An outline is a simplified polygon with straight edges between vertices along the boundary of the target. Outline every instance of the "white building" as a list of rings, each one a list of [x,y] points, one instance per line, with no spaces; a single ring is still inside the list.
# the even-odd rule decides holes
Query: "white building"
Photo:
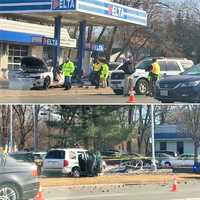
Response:
[[[54,35],[54,26],[49,26],[18,21],[2,18],[0,18],[0,78],[5,78],[8,70],[16,68],[20,65],[20,58],[24,56],[35,56],[41,58],[52,58],[52,54],[53,50],[52,46],[47,44],[44,45],[40,40],[47,39],[52,39],[53,41]],[[66,28],[62,28],[61,33],[61,51],[60,64],[66,56],[67,57],[69,48],[76,48],[76,39],[72,39],[69,34]]]
[[[181,133],[177,125],[163,124],[158,126],[155,129],[155,145],[156,151],[163,150],[178,152],[180,154],[185,153],[189,153],[193,154],[194,152],[194,144],[191,138],[186,135],[188,134]]]

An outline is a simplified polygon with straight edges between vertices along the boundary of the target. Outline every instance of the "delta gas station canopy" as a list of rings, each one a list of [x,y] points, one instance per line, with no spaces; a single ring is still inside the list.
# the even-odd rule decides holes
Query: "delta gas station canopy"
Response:
[[[59,55],[60,47],[60,31],[62,23],[75,24],[79,24],[80,28],[79,29],[80,31],[78,45],[78,66],[80,70],[82,67],[82,62],[84,57],[85,45],[85,40],[86,24],[98,25],[119,26],[138,24],[136,25],[147,26],[147,15],[145,11],[133,8],[116,3],[105,0],[2,0],[0,3],[0,15],[6,15],[11,14],[23,18],[39,20],[43,22],[47,21],[55,23],[55,29],[54,38],[56,41],[56,45],[54,49],[54,66],[56,66],[57,60]]]

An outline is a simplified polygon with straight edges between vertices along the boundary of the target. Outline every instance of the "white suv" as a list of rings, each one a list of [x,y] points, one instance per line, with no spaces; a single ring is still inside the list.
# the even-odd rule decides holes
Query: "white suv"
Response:
[[[81,173],[81,171],[79,163],[79,155],[81,155],[84,159],[87,155],[87,150],[75,148],[70,148],[66,149],[53,149],[48,152],[44,160],[43,165],[43,169],[42,171],[44,175],[55,174],[60,174],[71,175],[75,177],[80,177]]]
[[[132,80],[133,80],[133,86],[135,89],[137,94],[139,94],[143,95],[147,93],[149,88],[148,73],[145,69],[150,66],[153,58],[147,58],[140,61],[140,62],[136,64],[134,73],[130,75]],[[158,63],[160,64],[161,70],[161,76],[165,75],[169,76],[170,75],[177,75],[182,72],[186,70],[185,69],[189,68],[193,65],[193,61],[183,58],[170,58],[160,57],[162,58],[157,58]],[[109,85],[113,90],[116,94],[123,94],[124,82],[125,73],[121,70],[121,66],[120,66],[114,71],[113,71],[110,77],[109,81]]]

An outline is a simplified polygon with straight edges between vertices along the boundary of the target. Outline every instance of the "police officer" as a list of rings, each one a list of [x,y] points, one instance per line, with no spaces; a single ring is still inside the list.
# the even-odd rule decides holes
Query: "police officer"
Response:
[[[100,84],[100,75],[101,65],[98,59],[94,62],[93,67],[93,77],[94,81],[93,79],[95,87],[95,88],[99,88]]]
[[[154,96],[155,88],[156,81],[159,79],[160,75],[160,65],[158,63],[156,58],[153,58],[152,61],[152,63],[149,69],[148,68],[149,74],[149,82],[150,80],[149,89],[149,94],[147,95],[151,96]]]
[[[72,77],[75,70],[75,66],[73,62],[68,58],[67,58],[65,62],[62,66],[62,70],[65,78],[64,84],[65,90],[67,90],[71,89],[71,77]]]
[[[107,63],[105,58],[101,58],[103,59],[100,59],[101,64],[102,62],[100,73],[100,78],[102,85],[103,88],[106,88],[107,86],[107,81],[109,74],[109,67]]]

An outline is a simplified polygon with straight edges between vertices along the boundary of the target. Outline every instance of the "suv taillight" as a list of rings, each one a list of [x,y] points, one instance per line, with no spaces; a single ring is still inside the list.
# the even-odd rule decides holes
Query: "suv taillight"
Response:
[[[67,167],[69,164],[68,160],[64,160],[64,167]]]

